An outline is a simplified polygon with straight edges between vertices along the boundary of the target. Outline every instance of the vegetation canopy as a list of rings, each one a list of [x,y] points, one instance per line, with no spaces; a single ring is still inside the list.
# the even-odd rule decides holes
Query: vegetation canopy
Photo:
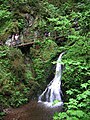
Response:
[[[37,97],[40,93],[52,79],[55,73],[55,68],[56,60],[59,54],[65,51],[65,53],[62,58],[63,69],[62,78],[62,86],[64,106],[64,110],[60,113],[56,113],[53,117],[54,120],[89,120],[90,118],[90,59],[90,0],[56,0],[58,1],[52,0],[1,0],[0,3],[0,116],[4,116],[3,109],[9,107],[18,107],[21,105],[26,103],[33,98]],[[32,40],[35,44],[29,49],[23,49],[21,53],[20,49],[13,47],[9,47],[4,44],[10,37],[13,33],[19,33],[21,41],[29,43]],[[59,102],[58,101],[54,101],[53,105]]]

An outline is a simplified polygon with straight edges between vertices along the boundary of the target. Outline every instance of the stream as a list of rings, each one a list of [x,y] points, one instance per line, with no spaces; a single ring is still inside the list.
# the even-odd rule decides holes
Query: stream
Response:
[[[36,101],[31,101],[31,102],[19,108],[13,109],[14,108],[8,109],[6,111],[7,114],[4,118],[4,120],[53,120],[53,116],[55,112],[60,112],[62,109],[62,107],[58,106],[60,107],[52,107],[54,108],[50,107],[49,107],[44,104],[40,102],[40,103]]]

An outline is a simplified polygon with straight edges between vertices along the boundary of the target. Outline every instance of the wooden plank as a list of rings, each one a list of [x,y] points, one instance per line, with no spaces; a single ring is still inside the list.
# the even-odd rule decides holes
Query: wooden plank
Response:
[[[23,43],[15,46],[19,47],[30,46],[34,44],[34,42],[29,42],[31,43]]]

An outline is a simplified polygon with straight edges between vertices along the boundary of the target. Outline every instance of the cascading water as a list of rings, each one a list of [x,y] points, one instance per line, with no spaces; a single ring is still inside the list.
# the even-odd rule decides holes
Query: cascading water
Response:
[[[45,90],[39,97],[38,104],[36,100],[35,102],[34,100],[30,102],[30,103],[26,105],[21,107],[22,108],[13,109],[9,111],[7,111],[7,115],[6,115],[4,120],[15,120],[13,119],[18,120],[18,119],[21,120],[53,120],[53,116],[56,112],[60,112],[62,111],[63,103],[61,97],[62,92],[61,89],[61,77],[62,69],[61,65],[60,61],[61,63],[61,58],[64,53],[61,53],[57,61],[56,70],[55,76],[54,79],[50,82]],[[56,99],[58,101],[57,104],[53,104]],[[28,62],[27,60],[26,62]]]
[[[63,105],[63,103],[61,97],[62,92],[61,89],[61,72],[62,74],[61,63],[60,64],[62,56],[64,53],[65,52],[61,53],[57,61],[56,70],[55,76],[53,80],[48,84],[46,89],[45,90],[39,97],[39,98],[38,102],[42,102],[49,106],[54,107],[55,106],[59,106]],[[58,101],[57,104],[53,105],[54,101]]]

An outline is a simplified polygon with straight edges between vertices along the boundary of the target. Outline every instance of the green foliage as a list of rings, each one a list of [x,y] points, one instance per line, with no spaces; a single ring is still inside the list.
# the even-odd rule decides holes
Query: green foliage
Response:
[[[75,95],[77,96],[74,98],[70,98],[68,103],[65,103],[67,107],[67,108],[66,112],[63,112],[58,114],[54,116],[54,120],[74,120],[72,119],[78,120],[82,119],[83,120],[89,120],[90,116],[89,109],[90,111],[90,107],[89,105],[90,101],[89,97],[90,99],[90,87],[89,89],[90,85],[90,80],[87,81],[89,82],[81,84],[80,89],[81,87],[81,91],[76,89],[73,89],[66,91],[69,96],[70,94],[70,96],[74,94]]]
[[[19,29],[23,29],[24,25],[24,19],[21,15],[18,10],[14,11],[13,10],[12,6],[17,9],[18,5],[17,7],[18,3],[16,5],[16,1],[11,1],[11,2],[7,0],[4,1],[2,1],[0,5],[0,10],[1,8],[0,13],[0,26],[1,24],[0,29],[0,40],[5,41],[9,36],[12,32],[19,32]],[[18,13],[18,17],[17,15]]]
[[[57,51],[57,45],[52,40],[48,39],[44,40],[44,41],[39,43],[38,41],[37,46],[41,48],[37,49],[36,50],[35,52],[35,48],[32,48],[31,50],[31,54],[33,59],[34,67],[36,75],[36,76],[35,80],[42,85],[43,85],[44,82],[45,83],[46,83],[46,80],[48,76],[52,73],[51,67],[52,67],[51,61],[54,56],[56,55]],[[44,85],[45,85],[47,84],[44,84]]]
[[[31,79],[33,80],[34,78],[32,76],[32,72],[29,70],[27,70],[25,74],[25,79],[26,77],[27,81]]]
[[[19,98],[20,97],[17,97],[17,101],[16,104],[13,104],[13,101],[11,100],[13,96],[14,101],[15,100],[14,95],[16,98],[16,95],[12,93],[16,92],[15,91],[15,89],[17,90],[17,88],[14,88],[16,86],[19,84],[20,84],[19,81],[20,79],[24,78],[23,71],[23,66],[20,65],[23,64],[20,60],[19,58],[20,58],[21,53],[18,53],[20,52],[16,50],[16,51],[7,47],[3,47],[5,46],[1,47],[0,48],[0,72],[1,70],[0,75],[0,87],[1,85],[0,90],[0,104],[1,102],[4,107],[7,106],[11,105],[14,106],[16,105],[17,107],[17,103],[19,105],[21,104],[17,102],[20,101]],[[16,59],[20,61],[17,61],[18,64],[17,64],[14,62]],[[21,94],[21,90],[20,92],[19,96]],[[9,99],[8,101],[6,100]],[[18,78],[19,75],[19,79]],[[21,76],[23,77],[20,77]]]
[[[57,117],[57,114],[54,118],[54,120],[81,120],[79,119],[85,120],[89,120],[89,116],[88,118],[87,115],[81,110],[67,110],[67,112],[59,113]]]
[[[52,18],[48,19],[53,23],[53,28],[57,31],[59,32],[61,36],[63,35],[67,37],[67,41],[63,49],[67,52],[66,53],[63,57],[63,62],[65,65],[65,69],[63,72],[62,80],[63,82],[62,87],[63,89],[64,87],[63,92],[67,92],[64,94],[66,95],[65,104],[65,112],[60,113],[55,115],[53,119],[56,120],[81,120],[79,119],[85,120],[89,120],[90,116],[89,112],[90,110],[90,105],[89,107],[90,99],[90,79],[89,81],[90,73],[90,46],[89,29],[89,25],[90,21],[89,17],[90,17],[88,13],[89,13],[88,5],[89,7],[90,5],[90,4],[87,4],[87,2],[85,3],[81,3],[81,4],[82,8],[79,8],[81,7],[76,5],[78,4],[76,3],[73,4],[75,5],[73,11],[69,11],[69,15],[64,15],[63,19],[64,18],[68,20],[68,25],[70,24],[70,26],[68,26],[60,21],[60,25],[59,23],[57,28],[56,26],[59,19],[60,18]],[[62,34],[63,29],[62,28],[64,27],[65,29],[65,33],[63,32]],[[58,28],[62,30],[60,31],[58,31]],[[80,5],[79,2],[78,5]],[[82,12],[81,10],[83,8]],[[85,5],[82,5],[83,4]]]
[[[0,119],[2,120],[2,119],[5,114],[5,112],[0,112]]]
[[[90,114],[89,115],[90,105],[89,107],[90,99],[90,86],[89,88],[90,82],[89,78],[90,74],[90,56],[89,58],[90,52],[89,43],[89,39],[84,36],[85,37],[79,36],[78,35],[79,39],[76,39],[75,45],[74,43],[71,47],[69,47],[68,51],[64,57],[64,62],[66,66],[66,68],[64,72],[63,71],[63,76],[62,78],[65,83],[63,87],[65,87],[68,100],[66,100],[67,102],[66,104],[67,108],[66,112],[60,113],[56,120],[58,120],[59,117],[60,120],[62,119],[71,120],[73,119],[78,120],[80,119],[85,120],[89,120]],[[73,41],[76,38],[72,38]],[[55,117],[54,119],[56,119]]]
[[[9,11],[5,10],[0,10],[0,21],[3,20],[10,18],[11,14]]]
[[[51,105],[54,105],[60,102],[59,100],[54,100],[53,104]]]
[[[43,17],[45,16],[46,17],[52,16],[51,17],[57,16],[59,14],[59,10],[58,7],[57,7],[52,4],[50,4],[50,3],[45,1],[44,3],[43,1],[41,2],[43,13],[40,13],[44,16]]]
[[[57,32],[57,36],[58,34],[60,37],[60,35],[68,37],[66,36],[68,35],[70,31],[71,25],[70,21],[69,21],[67,16],[60,16],[58,17],[52,18],[48,18],[48,19],[50,23],[50,27],[51,31],[52,29]]]
[[[7,33],[8,34],[9,31],[11,27],[12,21],[10,20],[12,17],[11,12],[10,12],[7,10],[0,10],[0,26],[1,24],[0,29],[0,37],[1,37],[0,39],[3,40],[3,39],[1,36],[3,36],[3,34]],[[7,29],[9,29],[8,32],[7,31]]]
[[[32,78],[31,71],[29,69],[30,66],[27,66],[24,62],[24,57],[21,52],[21,51],[15,48],[12,48],[4,46],[0,46],[0,102],[3,108],[6,108],[11,106],[13,107],[17,107],[21,105],[26,103],[31,97],[29,94],[30,90],[35,92],[35,88],[36,84],[33,80]],[[37,85],[38,86],[38,83]]]
[[[32,14],[36,21],[32,27],[32,30],[39,31],[42,37],[45,31],[51,32],[51,36],[47,38],[39,40],[36,40],[35,46],[30,50],[30,54],[32,58],[33,62],[33,66],[35,74],[35,80],[33,77],[32,73],[29,69],[30,65],[25,65],[24,60],[22,53],[18,50],[13,48],[9,48],[4,46],[0,48],[0,72],[1,70],[0,77],[0,103],[5,107],[12,106],[17,107],[22,104],[27,102],[29,96],[34,94],[35,88],[38,84],[37,83],[41,85],[43,90],[43,84],[46,85],[46,79],[53,74],[52,63],[54,64],[57,62],[52,62],[53,57],[55,57],[57,53],[62,51],[66,51],[63,57],[63,64],[65,64],[65,70],[63,71],[62,82],[63,93],[65,93],[65,112],[59,113],[54,116],[53,120],[89,120],[90,116],[90,105],[89,107],[90,101],[90,45],[90,12],[89,7],[90,9],[90,4],[89,0],[81,0],[75,1],[71,0],[65,1],[67,0],[42,0],[12,0],[14,1],[8,0],[1,0],[0,9],[0,21],[1,25],[0,32],[0,40],[5,40],[12,31],[16,32],[24,29],[25,25],[25,17],[24,19],[25,13]],[[65,38],[62,41],[62,42],[66,42],[58,47],[55,40],[58,40],[55,38],[60,38],[60,43],[61,43],[61,37]],[[29,94],[28,90],[30,91],[30,95]],[[56,103],[58,101],[53,101]]]

